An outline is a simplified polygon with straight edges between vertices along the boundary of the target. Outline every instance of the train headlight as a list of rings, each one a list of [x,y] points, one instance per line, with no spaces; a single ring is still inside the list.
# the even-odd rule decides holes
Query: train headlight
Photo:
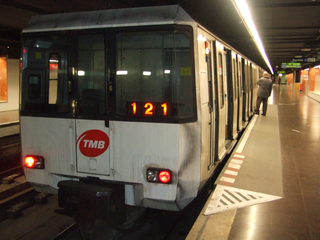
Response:
[[[27,155],[24,160],[24,166],[27,168],[40,169],[44,169],[44,158],[41,156],[31,155]]]
[[[159,183],[167,184],[171,183],[172,179],[172,171],[167,169],[147,168],[147,180],[148,182]]]

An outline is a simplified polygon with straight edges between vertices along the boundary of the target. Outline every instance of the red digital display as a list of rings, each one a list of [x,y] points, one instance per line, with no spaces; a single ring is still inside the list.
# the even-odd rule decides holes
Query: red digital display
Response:
[[[50,63],[49,65],[49,69],[52,70],[58,70],[58,64]]]
[[[128,115],[134,116],[159,117],[165,117],[170,116],[171,112],[171,104],[164,102],[161,103],[157,102],[139,102],[133,101],[135,102],[127,102],[127,111]]]

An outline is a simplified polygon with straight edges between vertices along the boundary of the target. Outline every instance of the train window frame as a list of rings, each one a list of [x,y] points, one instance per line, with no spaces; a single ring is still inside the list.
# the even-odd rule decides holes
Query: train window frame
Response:
[[[193,30],[191,26],[183,25],[171,25],[169,26],[152,26],[152,28],[148,26],[132,28],[125,28],[117,29],[114,34],[116,51],[115,63],[116,75],[115,73],[116,91],[116,96],[115,117],[117,120],[128,121],[153,122],[168,122],[177,123],[194,122],[197,120],[196,99],[195,81],[194,56],[194,41]],[[166,116],[161,116],[156,114],[148,116],[143,114],[133,116],[131,110],[130,112],[126,111],[119,112],[119,85],[120,81],[119,74],[122,74],[117,71],[123,70],[124,75],[128,73],[124,70],[119,68],[119,62],[118,64],[119,57],[117,39],[120,35],[128,34],[128,35],[132,34],[133,36],[139,34],[144,34],[170,34],[174,35],[178,33],[187,34],[189,42],[188,48],[190,60],[189,64],[190,68],[188,69],[180,69],[180,74],[185,74],[189,75],[191,79],[190,90],[192,96],[190,102],[192,105],[192,114],[189,116],[184,118],[179,115],[174,117],[173,114],[169,114]],[[144,104],[149,102],[157,106],[163,102],[159,101],[150,101],[153,99],[147,99],[144,101],[137,101],[140,103],[144,102]],[[167,103],[172,109],[176,106],[169,102],[164,101],[163,103]],[[148,77],[147,72],[145,76],[146,80]],[[125,102],[126,106],[129,106],[127,101]],[[128,103],[136,102],[134,100]],[[160,113],[156,109],[155,112]],[[171,82],[172,85],[175,82]]]

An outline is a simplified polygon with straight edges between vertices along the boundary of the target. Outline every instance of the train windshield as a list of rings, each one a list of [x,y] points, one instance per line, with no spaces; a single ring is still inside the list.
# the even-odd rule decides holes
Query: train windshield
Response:
[[[195,102],[194,91],[193,62],[192,58],[191,37],[188,32],[174,32],[152,32],[124,33],[118,34],[116,40],[117,44],[116,61],[117,104],[116,111],[118,115],[136,117],[153,118],[190,119],[194,117],[195,113],[194,100]]]
[[[111,29],[95,31],[83,30],[76,32],[40,33],[24,34],[22,81],[21,88],[21,114],[26,115],[89,119],[164,122],[188,122],[196,120],[196,107],[194,69],[192,33],[188,27],[158,27],[159,30],[143,28],[143,31],[127,31],[120,28],[115,30]]]

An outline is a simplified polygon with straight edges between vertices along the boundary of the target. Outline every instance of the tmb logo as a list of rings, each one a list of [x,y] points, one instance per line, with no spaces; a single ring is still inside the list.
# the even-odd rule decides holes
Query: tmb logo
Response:
[[[80,136],[77,141],[77,144],[81,153],[85,156],[90,157],[96,157],[102,154],[106,151],[109,146],[109,139],[108,135],[104,132],[99,130],[89,130],[80,135]]]

